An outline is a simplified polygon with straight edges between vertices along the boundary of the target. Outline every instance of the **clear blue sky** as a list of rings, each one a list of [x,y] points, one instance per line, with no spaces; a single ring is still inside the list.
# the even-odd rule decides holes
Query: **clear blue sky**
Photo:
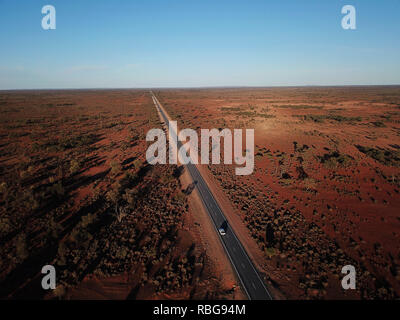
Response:
[[[145,87],[237,86],[391,84],[400,84],[400,0],[275,0],[271,1],[241,0],[79,0],[0,0],[0,89],[45,88]],[[355,5],[357,12],[357,30],[342,30],[341,25],[341,7],[346,4]],[[57,26],[56,30],[44,31],[41,27],[41,7],[47,4],[55,5]]]

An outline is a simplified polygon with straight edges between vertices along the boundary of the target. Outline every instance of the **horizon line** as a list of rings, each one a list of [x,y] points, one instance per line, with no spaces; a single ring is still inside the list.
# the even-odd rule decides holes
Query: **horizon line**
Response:
[[[246,89],[257,88],[296,88],[319,87],[325,88],[332,87],[381,87],[400,86],[400,82],[399,84],[362,84],[340,85],[278,85],[256,86],[239,85],[235,86],[194,86],[160,86],[138,87],[84,87],[80,88],[74,87],[47,88],[33,88],[11,89],[0,89],[0,93],[2,91],[45,91],[68,90],[141,90],[164,89],[235,89],[248,88]]]

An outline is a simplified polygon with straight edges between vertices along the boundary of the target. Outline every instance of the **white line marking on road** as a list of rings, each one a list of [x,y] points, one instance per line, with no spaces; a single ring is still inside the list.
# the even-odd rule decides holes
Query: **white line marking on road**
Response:
[[[262,285],[270,299],[272,298],[265,285],[257,272],[248,255],[244,248],[243,248],[241,243],[234,232],[232,232],[234,238],[239,246],[239,251],[243,251],[244,254],[252,269]],[[229,258],[239,278],[248,297],[250,298],[249,293],[244,285],[243,279],[241,278],[240,274],[236,268],[235,264],[233,262],[228,250],[223,240],[222,243]],[[211,204],[211,208],[207,207],[207,201],[204,202],[206,209],[216,209],[223,218],[224,216],[223,211],[219,208],[217,203],[212,194],[211,193],[211,198],[216,202]],[[152,91],[149,92],[152,94],[153,101],[155,102],[157,108],[162,116],[167,119],[167,117],[162,109],[161,105],[157,99],[154,95]],[[195,174],[199,180],[204,182],[199,172],[195,170]],[[209,213],[215,224],[214,214]],[[246,269],[244,263],[240,263],[244,269]],[[206,198],[205,196],[203,197],[208,199],[205,200],[209,200],[209,193]],[[256,289],[256,285],[252,282],[254,289]],[[168,125],[170,123],[169,116],[167,121]],[[193,172],[191,172],[192,178],[194,177]],[[199,188],[201,196],[202,194],[201,189]],[[194,166],[195,169],[197,168]],[[206,186],[207,189],[207,183]]]

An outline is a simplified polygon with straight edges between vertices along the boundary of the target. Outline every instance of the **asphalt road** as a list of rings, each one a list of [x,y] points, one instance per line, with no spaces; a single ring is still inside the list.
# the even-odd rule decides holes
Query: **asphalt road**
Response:
[[[272,300],[272,297],[268,291],[261,278],[250,259],[246,251],[237,237],[234,231],[227,221],[224,214],[200,173],[194,164],[190,163],[186,166],[192,178],[196,185],[199,194],[207,211],[213,222],[219,237],[243,287],[249,299],[256,300]],[[166,112],[152,92],[151,93],[156,107],[164,118],[166,124],[168,125],[168,119]],[[222,236],[218,231],[218,230],[222,225],[226,231],[226,234]],[[178,151],[181,146],[181,142],[178,142]]]

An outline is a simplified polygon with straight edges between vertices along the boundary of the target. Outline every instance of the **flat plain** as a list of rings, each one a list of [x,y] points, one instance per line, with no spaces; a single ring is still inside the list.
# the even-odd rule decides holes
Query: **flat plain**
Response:
[[[172,165],[149,165],[144,158],[149,143],[144,140],[149,129],[162,127],[149,92],[145,90],[113,90],[0,91],[0,298],[45,298],[180,299],[243,298],[234,275],[229,275],[229,265],[221,250],[216,249],[218,238],[205,237],[212,228],[203,220],[195,193],[183,180],[183,167]],[[392,299],[400,296],[400,86],[373,87],[218,88],[198,89],[152,89],[162,104],[181,129],[230,128],[255,129],[255,170],[251,176],[235,176],[235,165],[199,165],[201,171],[245,247],[277,299]],[[46,264],[56,265],[59,284],[54,292],[47,293],[40,289],[41,267]],[[357,269],[357,290],[343,290],[341,286],[341,268],[349,263]]]
[[[289,298],[329,298],[333,299],[362,298],[398,298],[400,291],[400,194],[400,88],[396,86],[382,87],[318,87],[163,90],[156,92],[170,115],[181,123],[179,128],[243,128],[255,128],[255,172],[248,176],[236,176],[232,165],[218,165],[202,166],[205,174],[209,173],[209,183],[217,193],[221,189],[220,201],[227,204],[227,209],[237,230],[242,230],[242,239],[271,284],[278,288]],[[357,289],[344,291],[341,285],[341,268],[349,264],[355,266],[357,271]]]
[[[1,190],[0,225],[0,298],[128,299],[195,298],[234,298],[233,284],[222,285],[221,273],[209,258],[205,249],[196,239],[199,232],[187,216],[188,209],[187,198],[180,181],[182,170],[176,166],[164,165],[151,166],[145,161],[146,133],[150,128],[162,126],[148,91],[138,90],[67,90],[63,91],[13,91],[0,93],[1,122],[0,127],[0,182]],[[41,267],[47,264],[54,265],[57,271],[57,289],[48,293],[41,289]]]

